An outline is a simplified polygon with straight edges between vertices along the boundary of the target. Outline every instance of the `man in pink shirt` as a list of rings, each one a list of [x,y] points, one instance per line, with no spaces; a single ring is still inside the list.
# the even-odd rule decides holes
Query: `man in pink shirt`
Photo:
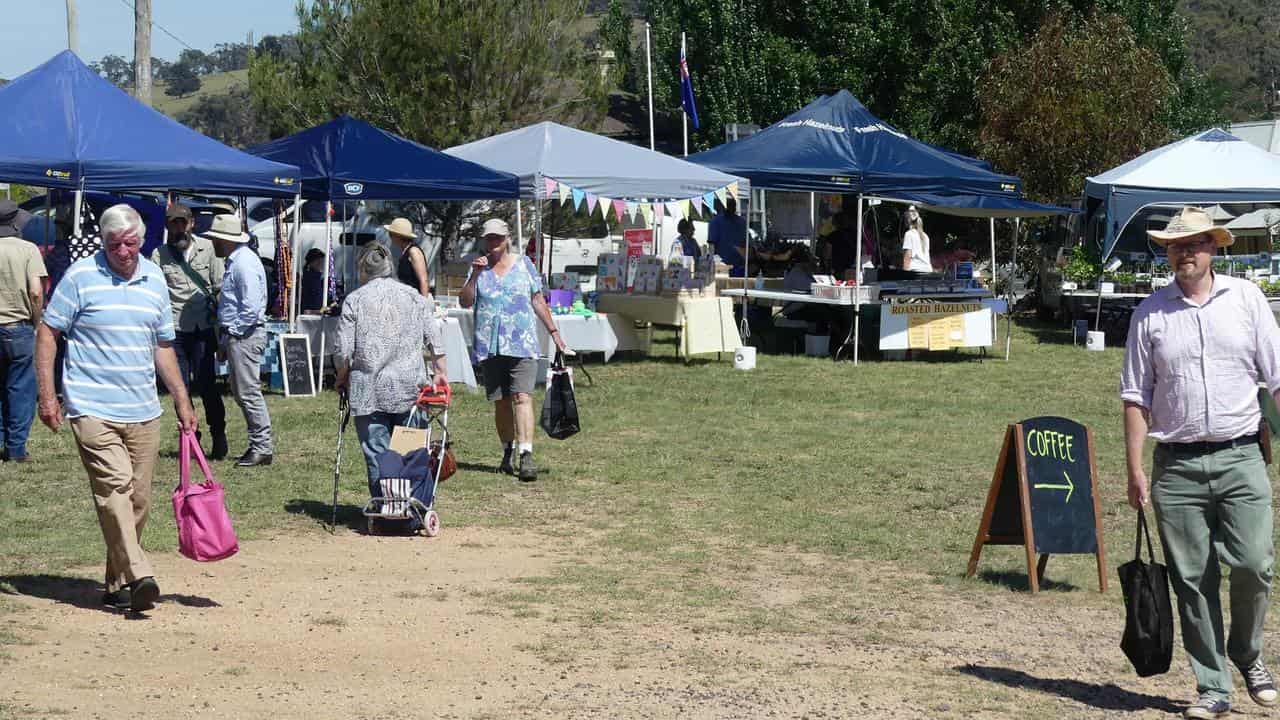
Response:
[[[1228,230],[1215,226],[1206,212],[1185,207],[1163,231],[1148,231],[1153,241],[1165,247],[1176,280],[1140,303],[1131,320],[1121,381],[1130,505],[1138,508],[1152,501],[1179,611],[1184,647],[1197,682],[1198,700],[1184,711],[1188,719],[1224,718],[1231,710],[1232,677],[1228,660],[1240,670],[1252,701],[1267,708],[1278,704],[1275,680],[1262,662],[1262,637],[1273,571],[1273,526],[1272,493],[1260,445],[1261,414],[1256,397],[1260,381],[1274,396],[1280,389],[1280,330],[1260,289],[1252,283],[1212,272],[1213,254],[1235,241]],[[1230,567],[1230,632],[1224,639],[1220,594],[1221,562]],[[1156,440],[1151,484],[1143,468],[1144,438]]]

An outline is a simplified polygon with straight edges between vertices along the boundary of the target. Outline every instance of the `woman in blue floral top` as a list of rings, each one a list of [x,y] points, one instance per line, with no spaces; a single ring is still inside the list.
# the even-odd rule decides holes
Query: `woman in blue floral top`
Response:
[[[525,256],[512,253],[507,222],[491,218],[483,226],[483,241],[486,253],[473,261],[471,273],[460,293],[460,302],[463,308],[475,307],[475,331],[473,347],[476,361],[480,362],[488,399],[495,403],[495,424],[503,449],[500,471],[527,481],[536,479],[537,473],[532,454],[534,423],[532,396],[540,352],[536,323],[541,322],[552,337],[558,349],[563,352],[566,348],[544,297],[541,277],[532,262]],[[519,456],[518,472],[514,462],[517,451]]]

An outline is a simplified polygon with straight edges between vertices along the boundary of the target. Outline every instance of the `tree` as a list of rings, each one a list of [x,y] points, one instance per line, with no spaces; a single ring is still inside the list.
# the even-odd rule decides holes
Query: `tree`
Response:
[[[268,139],[265,130],[257,120],[248,88],[241,84],[235,84],[226,94],[218,93],[205,95],[196,100],[193,106],[177,117],[180,122],[208,136],[234,147],[244,147],[264,142]]]
[[[574,27],[582,14],[585,0],[316,0],[298,6],[297,59],[258,53],[250,61],[250,85],[255,111],[273,138],[349,113],[390,131],[432,147],[447,147],[548,119],[593,129],[604,113],[605,93],[597,62]],[[456,205],[449,209],[432,207],[447,239],[455,236],[461,216]]]
[[[108,81],[122,88],[126,88],[132,85],[134,69],[133,62],[119,55],[108,54],[96,62],[90,63],[89,67]]]
[[[1061,15],[1051,16],[1027,45],[997,57],[979,83],[978,103],[983,117],[977,140],[983,156],[999,167],[1022,178],[1029,196],[1052,203],[1080,193],[1085,177],[1128,160],[1173,138],[1165,120],[1170,109],[1172,81],[1156,52],[1140,46],[1125,20],[1116,15],[1100,14],[1076,24]]]
[[[1122,17],[1140,46],[1153,50],[1170,76],[1178,80],[1176,101],[1167,106],[1167,123],[1179,128],[1200,125],[1213,115],[1214,98],[1187,59],[1185,22],[1177,12],[1177,0],[940,0],[926,4],[911,0],[692,0],[648,0],[646,9],[652,26],[656,110],[679,108],[677,71],[680,31],[688,32],[690,67],[698,97],[702,128],[690,138],[698,148],[720,142],[723,125],[730,122],[773,123],[824,93],[845,87],[877,114],[912,136],[963,152],[974,152],[979,121],[976,83],[994,57],[1027,41],[1051,13],[1080,24],[1099,7]]]
[[[181,61],[167,65],[163,72],[162,77],[166,84],[165,95],[180,97],[196,92],[200,89],[202,82],[194,66],[187,62]]]
[[[632,38],[632,29],[633,19],[621,0],[610,0],[600,30],[603,47],[614,52],[614,70],[615,80],[620,87],[629,92],[636,92],[638,85],[633,61]]]
[[[298,61],[258,54],[250,62],[250,86],[254,101],[272,136],[287,134],[346,112],[432,147],[446,147],[548,118],[594,126],[602,115],[605,91],[596,65],[573,27],[581,14],[583,0],[316,0],[309,7],[299,4]]]
[[[250,46],[246,43],[219,43],[215,45],[214,51],[206,55],[208,72],[228,72],[247,69],[249,60]]]

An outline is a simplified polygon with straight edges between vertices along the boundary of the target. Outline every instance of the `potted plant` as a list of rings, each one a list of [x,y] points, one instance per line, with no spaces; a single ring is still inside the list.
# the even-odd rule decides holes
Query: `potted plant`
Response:
[[[1096,254],[1083,244],[1073,248],[1070,259],[1063,269],[1063,274],[1066,279],[1076,283],[1078,287],[1083,288],[1091,286],[1096,282],[1101,272],[1101,266]]]

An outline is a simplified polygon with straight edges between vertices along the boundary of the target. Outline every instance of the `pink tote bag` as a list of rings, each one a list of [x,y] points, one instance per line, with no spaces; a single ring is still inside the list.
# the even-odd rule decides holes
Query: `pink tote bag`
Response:
[[[179,539],[179,550],[182,555],[200,562],[217,561],[234,555],[238,550],[238,541],[225,505],[224,487],[215,481],[194,433],[180,432],[179,483],[173,493],[172,499]],[[204,483],[193,484],[190,480],[192,454],[199,464],[205,479]]]

